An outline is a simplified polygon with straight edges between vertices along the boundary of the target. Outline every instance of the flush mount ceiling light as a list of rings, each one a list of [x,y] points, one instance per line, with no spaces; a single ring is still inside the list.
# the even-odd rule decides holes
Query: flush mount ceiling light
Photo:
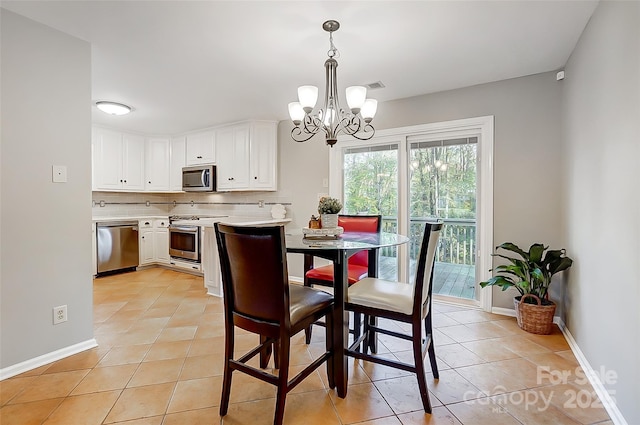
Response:
[[[318,87],[307,85],[298,88],[298,94],[299,102],[291,102],[288,106],[290,116],[295,126],[291,133],[291,137],[298,142],[305,142],[322,130],[326,136],[326,143],[332,147],[337,141],[337,134],[342,133],[350,135],[360,140],[367,140],[374,136],[375,130],[370,123],[375,115],[377,108],[377,101],[373,99],[366,99],[366,86],[351,86],[346,89],[346,99],[350,111],[343,110],[340,106],[338,97],[336,71],[338,64],[335,58],[339,57],[339,53],[333,42],[332,34],[339,29],[340,23],[334,20],[330,20],[323,23],[323,29],[329,33],[330,48],[327,54],[329,58],[325,62],[326,77],[325,102],[323,108],[312,114],[318,95]]]
[[[119,103],[108,101],[96,101],[96,107],[102,111],[108,114],[115,115],[123,115],[127,114],[131,112],[132,108],[126,105]]]

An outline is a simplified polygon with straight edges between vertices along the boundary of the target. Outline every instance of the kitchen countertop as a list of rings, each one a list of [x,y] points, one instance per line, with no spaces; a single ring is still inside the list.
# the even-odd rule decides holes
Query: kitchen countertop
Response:
[[[227,224],[236,225],[257,226],[262,225],[285,224],[292,221],[290,218],[276,219],[265,217],[231,216],[226,217],[202,218],[199,220],[177,220],[172,223],[176,225],[208,227],[213,227],[214,222],[221,222]],[[159,219],[168,220],[169,216],[130,216],[112,217],[93,217],[91,221],[96,222],[125,221],[129,220],[150,220]]]
[[[169,216],[148,216],[127,216],[117,217],[113,216],[105,217],[93,217],[92,220],[94,222],[102,222],[117,221],[138,220],[161,219],[168,220]]]
[[[229,216],[227,217],[203,218],[196,220],[178,220],[173,222],[172,224],[181,225],[207,227],[213,227],[214,223],[219,222],[224,224],[237,225],[253,226],[268,225],[285,224],[292,221],[290,218],[277,219],[256,217],[234,216]]]

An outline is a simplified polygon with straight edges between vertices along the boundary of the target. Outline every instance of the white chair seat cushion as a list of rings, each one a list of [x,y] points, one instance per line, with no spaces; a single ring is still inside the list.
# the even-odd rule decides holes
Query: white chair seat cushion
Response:
[[[414,290],[413,285],[375,278],[367,277],[350,286],[348,290],[348,302],[354,304],[380,309],[392,311],[412,315]]]

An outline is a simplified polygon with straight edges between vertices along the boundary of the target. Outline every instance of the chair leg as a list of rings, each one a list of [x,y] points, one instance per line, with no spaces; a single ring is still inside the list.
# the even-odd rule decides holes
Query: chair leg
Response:
[[[278,376],[276,403],[274,421],[274,425],[282,425],[284,416],[285,405],[288,388],[288,378],[290,354],[290,343],[289,338],[285,338],[277,344],[279,353],[279,358],[280,366]]]
[[[365,343],[366,343],[373,354],[377,354],[377,347],[378,343],[377,336],[375,330],[371,329],[369,329],[369,333],[368,338]],[[368,319],[371,326],[377,326],[378,322],[378,318],[374,316],[370,316]]]
[[[312,336],[312,325],[305,329],[305,342],[307,345],[310,344]]]
[[[232,380],[232,374],[233,370],[230,366],[230,361],[233,357],[234,349],[234,335],[233,326],[227,326],[225,334],[225,363],[224,367],[222,391],[220,410],[220,416],[225,416],[228,410]]]
[[[331,357],[327,359],[326,363],[328,382],[330,388],[333,389],[335,388],[334,361],[337,357],[334,350],[333,345],[334,323],[333,315],[333,311],[325,315],[326,339],[326,350],[332,353]]]
[[[264,370],[267,366],[271,356],[273,344],[272,345],[271,343],[266,345],[260,354],[260,368]],[[260,344],[263,344],[267,339],[264,335],[260,335]]]
[[[427,414],[432,412],[426,380],[426,373],[424,365],[424,359],[422,353],[422,344],[421,321],[419,320],[412,324],[412,340],[413,350],[417,381],[424,410]]]
[[[354,312],[353,315],[354,326],[353,331],[353,337],[354,341],[358,339],[359,338],[361,334],[362,324],[362,315],[359,313]]]
[[[435,353],[433,335],[432,331],[432,327],[431,312],[425,317],[425,331],[427,338],[431,338],[431,340],[428,348],[428,352],[431,368],[433,374],[435,379],[439,379],[439,373]]]

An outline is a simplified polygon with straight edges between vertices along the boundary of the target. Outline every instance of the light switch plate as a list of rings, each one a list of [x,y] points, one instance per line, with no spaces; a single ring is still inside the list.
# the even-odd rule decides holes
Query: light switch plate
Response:
[[[54,183],[63,183],[67,182],[67,168],[66,166],[58,165],[53,165],[52,168],[52,178]]]

